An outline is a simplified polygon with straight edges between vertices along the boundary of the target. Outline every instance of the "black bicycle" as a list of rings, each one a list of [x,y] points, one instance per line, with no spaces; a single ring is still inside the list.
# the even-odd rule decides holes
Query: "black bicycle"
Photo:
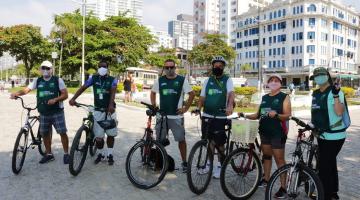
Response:
[[[144,135],[129,151],[126,160],[126,171],[128,179],[130,180],[132,184],[141,189],[148,189],[154,187],[162,181],[166,174],[168,167],[168,156],[166,151],[162,144],[155,140],[153,136],[152,123],[152,118],[158,114],[165,116],[158,108],[146,103],[140,102],[147,107],[146,114],[148,117],[147,124]]]
[[[295,117],[289,118],[303,128],[299,128],[295,150],[292,154],[292,162],[276,170],[271,177],[267,186],[265,195],[265,199],[269,200],[274,198],[275,193],[282,187],[286,190],[288,198],[293,199],[316,199],[320,200],[324,199],[324,192],[322,184],[317,174],[318,166],[318,147],[314,143],[314,138],[320,136],[321,131],[316,128],[311,124],[308,124]],[[306,136],[306,132],[310,132],[310,136]]]
[[[260,158],[262,158],[260,144],[257,138],[258,129],[257,126],[252,129],[249,127],[240,127],[235,130],[236,124],[233,124],[233,135],[239,134],[243,135],[240,137],[246,137],[246,128],[249,133],[248,138],[244,140],[234,140],[238,142],[239,146],[234,150],[226,157],[221,169],[220,177],[220,181],[222,189],[228,198],[235,200],[249,199],[256,191],[258,187],[260,181],[263,175],[263,170],[262,163]],[[249,126],[252,122],[245,120],[247,126]],[[236,133],[237,130],[240,133]]]
[[[27,112],[26,119],[24,124],[21,128],[17,136],[14,146],[12,157],[12,170],[14,174],[18,174],[21,170],[23,166],[27,151],[30,147],[34,149],[37,145],[39,153],[43,156],[45,155],[45,147],[42,141],[42,137],[39,131],[40,128],[39,123],[39,116],[37,115],[31,115],[31,111],[38,109],[36,108],[30,108],[25,106],[24,103],[23,99],[21,97],[17,97],[14,99],[20,99],[21,101],[22,106]],[[38,126],[38,130],[35,137],[33,130],[33,129],[36,125]],[[29,133],[32,141],[29,145],[29,143]]]
[[[81,126],[77,131],[73,140],[72,145],[70,151],[69,170],[70,172],[73,176],[77,176],[80,172],[83,166],[86,159],[87,153],[89,150],[90,155],[93,156],[96,154],[97,148],[94,141],[93,125],[94,121],[93,114],[94,108],[93,106],[79,103],[76,103],[75,106],[80,107],[87,109],[88,113],[87,117],[83,119],[82,125]]]
[[[209,128],[209,124],[213,122],[210,121],[219,117],[215,116],[207,119],[210,120],[205,127],[205,132],[202,139],[194,144],[190,152],[188,160],[187,180],[190,190],[194,193],[199,195],[205,192],[210,182],[212,176],[214,155],[221,153],[220,157],[225,159],[225,158],[234,148],[238,148],[238,144],[230,139],[231,133],[231,120],[238,118],[226,118],[225,128],[225,132],[227,135],[227,139],[224,151],[224,153],[215,145],[213,143],[208,137]],[[201,120],[202,118],[200,110],[195,110],[190,113],[195,114],[199,114]],[[225,112],[225,110],[221,108],[221,112]],[[216,150],[219,153],[215,153],[215,148]]]

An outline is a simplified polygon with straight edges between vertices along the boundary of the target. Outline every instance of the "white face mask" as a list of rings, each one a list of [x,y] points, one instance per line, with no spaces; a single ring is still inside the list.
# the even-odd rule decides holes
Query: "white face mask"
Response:
[[[41,70],[41,72],[44,78],[49,78],[50,77],[52,73],[52,69],[48,70]]]
[[[273,82],[268,83],[268,86],[271,91],[275,91],[280,89],[281,87],[281,83],[280,82],[276,82],[272,81]]]
[[[100,76],[105,76],[107,74],[108,70],[107,68],[103,67],[102,67],[98,69],[98,72]]]

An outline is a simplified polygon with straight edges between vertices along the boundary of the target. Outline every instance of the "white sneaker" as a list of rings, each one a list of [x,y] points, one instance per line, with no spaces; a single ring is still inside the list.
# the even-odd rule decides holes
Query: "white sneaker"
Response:
[[[220,178],[221,166],[217,166],[214,171],[213,174],[213,178],[218,179]]]
[[[199,168],[197,171],[198,174],[203,175],[209,173],[210,167],[209,163],[207,163],[205,168]]]

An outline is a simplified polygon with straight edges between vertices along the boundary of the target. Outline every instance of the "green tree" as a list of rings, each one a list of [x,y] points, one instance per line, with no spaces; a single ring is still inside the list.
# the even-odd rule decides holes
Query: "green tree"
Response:
[[[188,58],[190,62],[194,64],[209,65],[211,64],[211,60],[216,56],[223,56],[228,62],[229,63],[233,63],[231,62],[235,57],[235,50],[231,47],[227,45],[224,41],[227,37],[226,35],[216,34],[206,34],[204,37],[204,42],[201,43],[193,47],[193,48],[189,53]],[[231,67],[231,64],[227,65]]]
[[[38,64],[45,59],[50,59],[50,50],[51,52],[50,43],[40,34],[40,28],[30,25],[16,25],[14,26],[8,27],[0,29],[0,40],[1,38],[0,52],[9,51],[10,55],[15,57],[17,61],[21,60],[24,64],[25,68],[25,74],[27,78],[26,82],[28,83],[30,77],[31,71],[36,64]]]
[[[165,60],[170,59],[171,59],[175,60],[176,64],[179,64],[181,62],[177,58],[175,54],[176,54],[176,49],[172,48],[168,48],[160,47],[158,52],[153,52],[147,55],[144,60],[146,64],[151,66],[162,67],[164,64]]]
[[[252,66],[249,64],[247,63],[242,65],[241,64],[240,68],[242,72],[248,71],[248,70],[252,69]]]

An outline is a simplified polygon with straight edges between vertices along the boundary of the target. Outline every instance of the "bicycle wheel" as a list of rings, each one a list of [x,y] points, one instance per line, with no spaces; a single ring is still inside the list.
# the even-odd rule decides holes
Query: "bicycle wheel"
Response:
[[[293,166],[293,164],[287,164],[275,171],[271,177],[269,181],[268,185],[266,189],[265,198],[267,200],[276,199],[275,195],[280,188],[281,184],[280,178],[282,177],[284,186],[287,192],[286,196],[291,199],[311,199],[324,200],[324,193],[322,185],[319,178],[314,171],[305,165],[299,164],[297,166]],[[315,189],[311,193],[307,193],[306,188],[310,185]]]
[[[92,155],[92,157],[96,154],[97,150],[97,146],[95,145],[94,136],[92,132],[88,132],[90,133],[89,144],[89,152],[91,157]]]
[[[43,156],[45,156],[46,152],[46,149],[44,144],[43,139],[40,133],[38,132],[37,136],[36,137],[38,149],[39,153]]]
[[[132,147],[128,153],[126,160],[126,171],[128,179],[130,180],[132,184],[141,189],[148,189],[154,187],[162,181],[166,174],[168,166],[168,156],[165,149],[161,144],[156,141],[145,142],[144,140],[141,140]]]
[[[14,174],[18,174],[21,170],[26,156],[28,140],[28,136],[29,132],[23,129],[21,129],[16,139],[13,150],[12,159],[12,170]]]
[[[87,130],[84,124],[78,130],[74,138],[70,151],[69,169],[70,173],[74,176],[77,176],[80,172],[85,162],[88,150],[88,143],[86,138],[87,136]]]
[[[188,185],[191,191],[196,194],[200,194],[204,193],[208,186],[210,182],[212,174],[213,166],[213,156],[209,148],[208,149],[208,144],[207,140],[202,140],[195,143],[190,152],[188,160],[188,165],[189,167],[187,171],[187,179]]]
[[[318,166],[319,160],[318,150],[319,149],[315,148],[314,151],[311,151],[308,158],[307,165],[309,168],[313,170],[318,174],[319,170],[319,164]],[[306,193],[310,194],[314,192],[314,185],[307,183],[305,183],[305,189]]]
[[[241,199],[248,199],[254,194],[257,189],[258,184],[262,176],[262,166],[257,154],[253,151],[249,149],[240,148],[231,152],[226,158],[221,169],[220,177],[220,181],[222,189],[228,198],[238,200]]]

